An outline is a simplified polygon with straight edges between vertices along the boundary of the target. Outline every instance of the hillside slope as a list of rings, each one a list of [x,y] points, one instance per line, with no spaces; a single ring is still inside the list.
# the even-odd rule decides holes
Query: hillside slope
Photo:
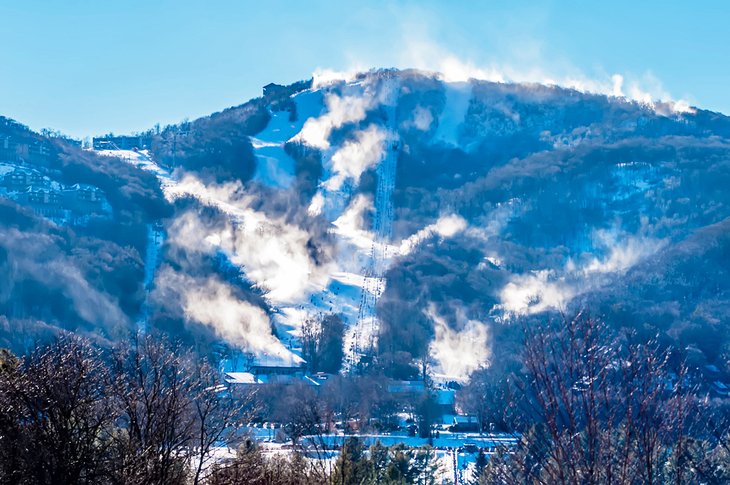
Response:
[[[120,271],[111,264],[98,274],[84,266],[83,279],[92,289],[102,288],[122,314],[116,320],[144,319],[144,329],[159,329],[219,350],[218,342],[279,362],[301,362],[300,333],[304,321],[337,313],[345,322],[345,368],[374,361],[393,375],[407,377],[427,357],[436,375],[459,380],[491,361],[508,358],[518,335],[516,319],[540,318],[553,311],[587,306],[613,324],[695,347],[702,361],[728,366],[728,254],[727,221],[730,216],[730,118],[710,111],[678,109],[671,102],[648,105],[556,87],[482,82],[446,83],[435,76],[413,71],[371,71],[349,81],[267,86],[263,97],[207,117],[143,134],[149,151],[102,152],[120,159],[105,157],[27,132],[25,136],[54,146],[50,168],[60,182],[94,183],[107,193],[114,230],[105,240],[99,231],[63,220],[51,220],[16,197],[5,203],[4,230],[27,237],[34,231],[54,240],[53,249],[38,248],[53,261],[77,258],[87,244],[91,260],[102,253],[117,262],[123,253],[133,261],[128,288],[110,286]],[[35,292],[17,283],[25,278],[10,272],[3,291],[6,340],[12,340],[21,319],[74,329],[108,328],[101,315],[49,313],[45,305],[25,304],[22,312],[9,308]],[[164,236],[157,256],[148,259],[145,283],[145,228],[158,223]],[[37,252],[27,255],[5,241],[6,264],[24,267],[22,260],[38,261]],[[64,289],[76,283],[54,278]],[[37,275],[32,284],[46,284]],[[73,291],[59,290],[73,300]],[[140,229],[118,230],[126,224]]]

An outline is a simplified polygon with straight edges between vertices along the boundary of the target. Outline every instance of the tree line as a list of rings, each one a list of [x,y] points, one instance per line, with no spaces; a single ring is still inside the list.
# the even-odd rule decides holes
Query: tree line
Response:
[[[143,484],[200,483],[207,476],[213,444],[224,440],[247,414],[247,398],[220,392],[217,372],[205,361],[198,360],[166,340],[145,336],[106,351],[88,341],[74,336],[63,336],[19,358],[4,350],[0,359],[0,482],[8,484]]]
[[[334,375],[319,391],[301,384],[274,384],[248,388],[222,387],[218,370],[189,350],[162,338],[146,335],[107,349],[76,336],[62,336],[20,358],[4,350],[0,355],[0,482],[12,484],[127,483],[162,484],[301,484],[442,483],[446,476],[432,448],[385,447],[378,444],[367,449],[359,439],[347,440],[337,452],[317,443],[316,438],[336,431],[332,423],[355,423],[359,430],[386,428],[383,420],[408,407],[417,415],[423,403],[403,403],[386,396],[384,380],[369,376]],[[472,474],[475,484],[681,484],[730,482],[730,403],[702,392],[685,364],[681,349],[669,348],[612,329],[596,318],[580,314],[523,326],[521,367],[508,372],[486,369],[475,374],[458,395],[460,409],[477,415],[482,428],[512,433],[517,446],[499,447],[487,456],[480,454]],[[252,420],[280,422],[291,449],[277,454],[262,448],[241,429]],[[238,450],[234,458],[221,459],[214,454],[224,445]]]
[[[639,340],[631,333],[620,333],[594,317],[580,313],[571,317],[566,316],[535,326],[525,326],[521,375],[507,375],[497,383],[484,376],[474,377],[462,396],[483,419],[518,432],[518,446],[513,450],[500,449],[481,470],[479,483],[583,484],[661,484],[730,483],[730,403],[703,392],[689,371],[681,349],[662,347],[653,340]]]

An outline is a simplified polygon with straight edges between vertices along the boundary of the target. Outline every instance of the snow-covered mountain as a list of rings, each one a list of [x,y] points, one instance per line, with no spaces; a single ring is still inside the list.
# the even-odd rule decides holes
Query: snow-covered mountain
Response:
[[[685,342],[697,349],[701,359],[717,363],[727,358],[730,186],[730,119],[723,115],[666,102],[648,104],[549,86],[482,82],[448,83],[427,72],[381,70],[357,75],[353,79],[303,82],[288,86],[268,85],[263,97],[198,120],[142,134],[145,150],[99,150],[86,156],[112,156],[148,182],[151,175],[164,196],[164,209],[144,216],[144,241],[133,245],[141,262],[136,304],[121,312],[148,330],[161,330],[199,341],[223,341],[267,361],[301,362],[301,324],[310,319],[338,313],[346,324],[344,368],[373,359],[392,369],[428,359],[435,375],[460,380],[479,367],[510,356],[518,319],[540,318],[552,311],[586,306],[613,323]],[[112,339],[116,331],[77,311],[68,327],[101,328]],[[68,224],[68,230],[104,239],[102,234]],[[41,319],[52,324],[60,318],[52,312]],[[102,292],[112,303],[119,296]],[[8,328],[20,317],[9,315]],[[69,151],[69,159],[87,152]]]

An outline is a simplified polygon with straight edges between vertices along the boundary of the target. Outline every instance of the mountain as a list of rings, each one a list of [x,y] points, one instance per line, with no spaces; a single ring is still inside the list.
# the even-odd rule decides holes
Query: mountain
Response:
[[[267,84],[262,97],[204,118],[142,133],[134,139],[107,137],[87,151],[62,138],[41,135],[5,118],[0,128],[3,180],[0,257],[6,276],[0,283],[0,333],[4,345],[21,348],[62,329],[113,340],[137,329],[165,332],[196,344],[201,351],[231,357],[238,348],[262,361],[299,364],[306,355],[307,330],[338,315],[344,326],[344,369],[375,366],[396,377],[412,376],[426,360],[436,376],[461,381],[479,367],[512,361],[522,322],[549,317],[553,312],[587,308],[614,325],[663,342],[678,342],[700,362],[729,367],[730,239],[730,117],[669,102],[647,104],[552,86],[482,82],[447,83],[431,73],[379,69],[345,80],[323,83],[312,80],[287,86]]]

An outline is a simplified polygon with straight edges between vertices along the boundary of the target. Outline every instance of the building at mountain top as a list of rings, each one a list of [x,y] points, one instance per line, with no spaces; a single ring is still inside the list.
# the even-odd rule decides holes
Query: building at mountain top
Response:
[[[151,138],[144,136],[105,136],[103,137],[97,137],[93,138],[92,145],[94,150],[129,150],[142,149],[148,147],[151,142]]]
[[[264,96],[276,94],[283,92],[286,88],[285,86],[274,83],[269,83],[263,87],[263,94]]]

